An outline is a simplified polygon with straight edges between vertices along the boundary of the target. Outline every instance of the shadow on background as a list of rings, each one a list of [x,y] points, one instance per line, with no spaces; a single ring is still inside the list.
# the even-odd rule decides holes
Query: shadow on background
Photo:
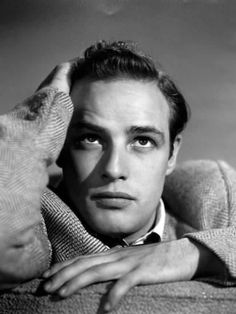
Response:
[[[192,109],[192,119],[186,132],[180,160],[202,158],[224,159],[236,166],[235,134],[236,126],[236,64],[235,60],[236,52],[236,1],[232,0],[129,0],[40,0],[36,1],[28,0],[2,0],[0,4],[0,36],[1,40],[0,61],[0,113],[4,113],[21,100],[32,93],[50,70],[58,63],[79,55],[81,51],[94,41],[100,39],[129,39],[138,41],[141,47],[162,64],[167,71],[173,77],[184,94]]]

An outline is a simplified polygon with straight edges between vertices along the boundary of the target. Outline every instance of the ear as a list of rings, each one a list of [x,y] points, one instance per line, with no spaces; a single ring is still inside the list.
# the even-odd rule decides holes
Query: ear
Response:
[[[173,145],[172,153],[170,157],[169,157],[167,169],[166,174],[167,175],[171,174],[172,172],[175,168],[179,151],[182,143],[182,138],[181,134],[178,134],[175,139]]]

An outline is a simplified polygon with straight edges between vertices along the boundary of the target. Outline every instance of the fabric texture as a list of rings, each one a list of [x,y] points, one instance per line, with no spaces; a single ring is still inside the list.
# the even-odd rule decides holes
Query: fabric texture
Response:
[[[114,314],[196,314],[235,314],[236,287],[224,288],[210,284],[196,281],[182,282],[143,286],[138,286],[131,289],[121,301],[118,308],[110,313]],[[33,281],[15,288],[13,291],[0,295],[0,313],[5,314],[98,314],[105,313],[101,310],[104,299],[104,296],[112,283],[97,284],[80,290],[69,298],[65,299],[59,299],[55,297],[43,294],[39,288],[40,284],[40,280]]]
[[[65,260],[79,254],[88,254],[107,250],[106,245],[91,234],[67,205],[52,191],[45,187],[48,181],[47,166],[57,158],[64,142],[68,125],[73,111],[73,107],[69,96],[52,88],[44,88],[18,106],[11,112],[0,117],[0,170],[1,174],[0,183],[0,255],[0,289],[4,288],[7,282],[17,283],[37,277],[53,262]],[[187,237],[204,245],[221,259],[225,266],[225,273],[212,279],[223,285],[235,285],[236,271],[235,211],[236,205],[236,172],[225,163],[220,161],[191,161],[180,166],[167,178],[163,194],[164,203],[167,209],[163,241],[167,241]],[[143,307],[143,313],[151,313],[157,311],[162,287],[164,291],[164,297],[171,298],[178,295],[178,289],[183,288],[184,300],[188,295],[188,288],[192,291],[189,295],[193,298],[197,297],[191,289],[196,283],[199,294],[204,288],[210,293],[207,298],[209,302],[211,293],[217,289],[215,296],[217,301],[212,303],[217,308],[220,299],[226,292],[206,283],[191,282],[184,284],[178,283],[135,288],[125,299],[123,311],[118,313],[138,313],[135,305]],[[19,287],[10,292],[4,292],[1,296],[0,302],[6,310],[1,312],[8,314],[7,309],[20,313],[27,313],[25,302],[30,298],[31,312],[37,313],[37,306],[44,307],[41,313],[48,313],[48,309],[53,309],[52,300],[47,296],[37,297],[34,290],[39,281],[33,281],[33,286],[29,283]],[[106,285],[96,285],[90,290],[84,290],[73,297],[77,305],[83,307],[84,298],[88,303],[94,294],[96,300],[101,299]],[[70,313],[64,309],[69,306],[71,314],[76,312],[69,299],[54,304],[59,304],[56,313]],[[93,307],[81,313],[96,313],[99,301]],[[14,302],[17,295],[25,312],[21,311]],[[226,288],[230,295],[235,296],[235,288]],[[150,305],[146,300],[147,295],[153,292]]]
[[[236,174],[234,170],[228,166],[225,162],[217,161],[198,160],[184,163],[180,166],[167,178],[163,194],[163,198],[166,205],[166,219],[162,241],[169,241],[187,237],[202,244],[217,255],[225,265],[225,272],[220,274],[216,277],[208,279],[223,285],[234,285],[236,282],[236,264],[235,260],[236,256],[235,219],[236,201],[235,197],[236,193]],[[52,246],[54,262],[62,261],[80,254],[89,254],[107,250],[106,245],[89,233],[79,219],[67,205],[53,192],[48,189],[43,195],[42,200],[42,212],[47,228],[48,236]]]
[[[48,181],[47,166],[56,159],[64,142],[67,128],[69,122],[73,111],[73,107],[71,101],[68,96],[52,88],[47,88],[40,91],[17,106],[7,114],[0,116],[0,234],[0,288],[3,288],[5,282],[9,282],[15,283],[36,277],[42,273],[49,265],[51,257],[51,246],[48,240],[46,229],[40,210],[40,200],[43,192]]]

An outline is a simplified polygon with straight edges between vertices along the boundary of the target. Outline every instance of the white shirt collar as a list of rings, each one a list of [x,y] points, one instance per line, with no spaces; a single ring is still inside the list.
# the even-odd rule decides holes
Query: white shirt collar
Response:
[[[153,233],[157,234],[160,238],[160,240],[162,240],[164,232],[165,223],[166,217],[166,212],[164,203],[162,199],[160,199],[159,205],[157,208],[156,220],[153,228],[150,230],[144,235],[139,238],[135,241],[129,244],[123,239],[123,241],[122,239],[123,245],[120,246],[123,246],[140,245],[144,244],[144,242],[147,238],[147,237]],[[109,246],[106,247],[109,249]]]
[[[160,199],[160,202],[157,211],[156,219],[154,227],[148,232],[143,236],[138,239],[131,244],[129,245],[139,245],[143,244],[145,240],[150,234],[155,233],[160,237],[160,240],[162,240],[163,236],[165,223],[166,215],[165,207],[164,203],[162,199]]]
[[[166,216],[165,206],[164,203],[162,199],[160,199],[159,212],[157,215],[156,223],[154,227],[148,234],[151,232],[157,233],[160,237],[161,241],[163,238],[165,224]]]

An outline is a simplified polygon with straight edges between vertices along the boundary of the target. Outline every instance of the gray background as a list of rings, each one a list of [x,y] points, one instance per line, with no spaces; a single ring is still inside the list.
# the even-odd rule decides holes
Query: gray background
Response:
[[[224,159],[236,167],[236,151],[235,147],[236,115],[236,0],[230,0],[98,0],[0,0],[0,113],[4,113],[19,101],[30,95],[45,76],[56,64],[79,55],[81,51],[94,41],[100,39],[131,39],[139,42],[143,48],[164,66],[166,70],[175,80],[192,108],[192,118],[185,134],[180,160],[203,158]]]

